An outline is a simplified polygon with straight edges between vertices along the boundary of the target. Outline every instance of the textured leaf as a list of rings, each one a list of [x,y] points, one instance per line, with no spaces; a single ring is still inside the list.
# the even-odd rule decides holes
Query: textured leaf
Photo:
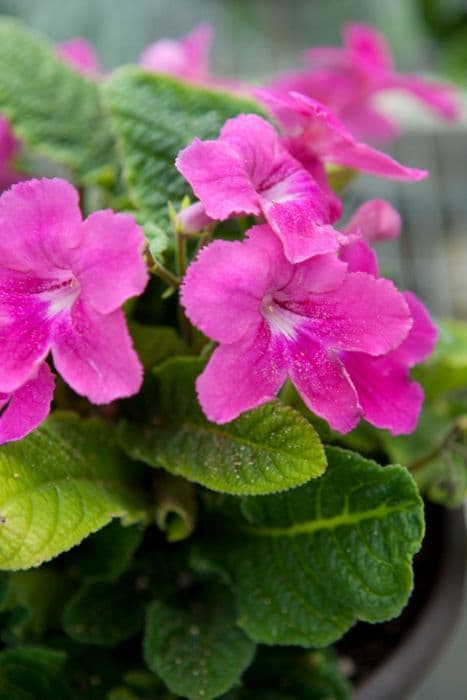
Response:
[[[395,437],[385,432],[380,435],[385,448],[391,460],[396,461],[408,467],[416,480],[420,490],[428,499],[449,507],[461,506],[467,495],[467,417],[463,416],[455,418],[440,414],[429,408],[425,408],[422,413],[416,430],[410,435]]]
[[[172,692],[192,700],[211,700],[229,689],[238,679],[251,662],[256,646],[235,626],[235,610],[232,598],[228,590],[214,584],[205,587],[195,599],[184,600],[182,605],[168,604],[161,600],[155,600],[149,608],[144,641],[144,655],[148,667],[161,678]]]
[[[135,574],[128,574],[117,582],[110,583],[106,582],[85,583],[81,589],[70,599],[65,608],[63,615],[63,626],[68,635],[76,642],[107,647],[112,647],[134,636],[139,630],[143,623],[143,617],[147,599],[147,591],[145,586],[140,586],[138,578]]]
[[[11,120],[16,134],[33,150],[70,168],[78,178],[85,178],[91,174],[100,179],[113,178],[114,143],[109,123],[103,109],[97,84],[66,65],[57,56],[54,47],[11,19],[1,18],[0,23],[0,110]]]
[[[467,322],[449,319],[438,322],[439,332],[439,337],[437,346],[433,354],[421,365],[414,369],[414,375],[423,385],[428,399],[443,395],[450,391],[467,388]]]
[[[119,517],[130,523],[145,517],[146,500],[138,484],[139,469],[117,448],[110,428],[97,419],[83,420],[71,414],[55,414],[34,432],[21,441],[2,446],[0,450],[0,569],[18,569],[36,566],[79,543],[83,538],[107,524],[112,518]]]
[[[331,651],[309,652],[298,649],[260,647],[255,659],[242,680],[242,686],[232,690],[223,700],[350,700],[350,687],[338,669],[336,659]]]
[[[151,369],[157,364],[167,359],[176,355],[190,355],[190,349],[180,336],[179,336],[174,328],[167,326],[150,326],[131,321],[129,325],[134,344],[143,365],[147,369]]]
[[[63,669],[66,659],[65,655],[59,652],[37,647],[25,647],[16,649],[9,649],[0,653],[0,700],[58,700],[72,700],[76,698],[65,679]]]
[[[222,568],[229,574],[239,611],[239,624],[253,640],[270,644],[296,644],[308,647],[326,645],[337,639],[359,619],[369,622],[382,621],[396,616],[407,601],[413,585],[411,558],[419,548],[424,529],[423,506],[412,478],[404,468],[396,466],[382,467],[353,453],[331,447],[328,451],[329,468],[322,477],[290,492],[261,498],[243,499],[244,524],[238,527],[238,519],[223,517],[224,507],[209,529],[210,537],[198,566]],[[230,526],[231,536],[225,529]]]
[[[167,204],[169,200],[179,209],[184,196],[191,193],[189,185],[176,171],[174,164],[178,152],[196,137],[203,139],[217,137],[220,129],[226,119],[247,112],[261,113],[261,108],[254,100],[242,99],[228,93],[183,83],[170,77],[147,73],[137,68],[124,68],[115,72],[107,83],[105,90],[124,164],[124,170],[134,207],[144,212],[150,221],[168,231],[169,221]]]
[[[194,389],[194,382],[204,364],[197,358],[176,358],[159,366],[154,373],[158,382],[152,394],[157,413],[152,422],[155,427],[142,427],[125,423],[120,428],[121,446],[134,458],[155,466],[161,466],[173,474],[181,476],[217,491],[234,494],[264,494],[291,488],[321,474],[326,464],[323,448],[316,433],[310,424],[294,410],[275,401],[247,413],[228,424],[219,426],[207,421],[198,404]]]
[[[74,572],[89,579],[108,580],[115,580],[126,570],[130,563],[136,550],[141,543],[144,531],[140,525],[128,526],[122,526],[121,521],[113,521],[108,525],[88,538],[76,549],[69,553],[70,568]]]

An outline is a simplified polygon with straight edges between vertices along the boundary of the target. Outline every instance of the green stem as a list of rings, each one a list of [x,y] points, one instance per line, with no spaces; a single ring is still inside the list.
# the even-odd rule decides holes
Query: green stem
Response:
[[[153,260],[149,270],[151,273],[156,275],[168,284],[167,285],[176,289],[179,286],[180,282],[179,278],[168,270],[158,262]]]

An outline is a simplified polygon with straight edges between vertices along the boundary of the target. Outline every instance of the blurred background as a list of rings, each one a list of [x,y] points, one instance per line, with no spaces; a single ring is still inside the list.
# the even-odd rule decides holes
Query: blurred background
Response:
[[[21,17],[31,26],[56,42],[83,35],[96,46],[103,66],[107,70],[123,63],[136,62],[144,47],[162,37],[179,37],[204,20],[213,23],[216,33],[212,56],[213,72],[258,83],[275,73],[298,67],[300,51],[311,46],[340,44],[340,28],[345,21],[358,20],[370,23],[384,32],[390,43],[399,70],[437,73],[467,87],[467,0],[94,0],[0,0],[0,13]],[[399,184],[363,176],[349,188],[346,211],[351,212],[358,203],[370,197],[385,197],[400,210],[405,225],[402,238],[380,248],[384,273],[394,278],[402,288],[411,288],[419,294],[435,315],[467,319],[467,119],[464,99],[464,118],[455,126],[431,120],[413,101],[398,101],[392,107],[406,123],[406,133],[390,151],[404,163],[429,170],[432,177],[419,184]],[[465,700],[467,696],[467,613],[446,652],[413,700]]]

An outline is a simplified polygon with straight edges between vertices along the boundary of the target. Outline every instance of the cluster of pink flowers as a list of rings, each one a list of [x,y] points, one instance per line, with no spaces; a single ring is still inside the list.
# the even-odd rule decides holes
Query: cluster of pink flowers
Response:
[[[374,108],[373,95],[391,88],[405,89],[446,118],[453,118],[457,111],[450,89],[394,71],[388,47],[380,35],[366,26],[353,24],[345,28],[345,48],[320,48],[307,52],[308,69],[279,78],[266,89],[252,89],[282,131],[256,114],[244,114],[226,122],[216,140],[194,140],[177,158],[176,167],[190,183],[198,201],[179,214],[179,224],[186,235],[231,217],[251,215],[258,220],[241,241],[216,240],[203,248],[188,269],[181,286],[181,301],[191,322],[218,344],[196,384],[200,403],[209,420],[222,424],[274,398],[289,378],[309,408],[342,434],[354,428],[362,418],[397,435],[414,430],[423,399],[421,387],[410,378],[410,369],[432,352],[437,331],[423,305],[409,292],[399,292],[391,281],[381,278],[372,244],[399,236],[400,216],[389,203],[379,199],[364,203],[345,226],[339,223],[343,205],[329,184],[326,166],[336,165],[394,179],[418,181],[428,173],[405,166],[359,139],[389,137],[396,127]],[[0,116],[0,191],[14,185],[0,197],[0,443],[21,438],[39,424],[50,411],[55,379],[46,359],[51,352],[54,368],[74,391],[97,404],[132,395],[141,387],[142,367],[134,351],[121,307],[129,297],[141,294],[148,278],[142,254],[143,234],[131,217],[108,210],[96,212],[82,221],[76,189],[61,179],[23,181],[12,166],[19,147],[7,121]],[[172,74],[188,82],[246,90],[237,84],[212,77],[207,64],[212,30],[203,24],[182,40],[159,40],[143,52],[139,63],[147,70]],[[103,76],[94,48],[81,38],[57,46],[58,56],[76,70],[96,80]]]
[[[230,242],[218,240],[205,247],[187,271],[180,296],[188,318],[206,335],[219,343],[196,384],[201,407],[209,419],[222,424],[274,398],[286,380],[290,379],[311,411],[328,421],[331,427],[344,433],[354,428],[361,418],[397,434],[414,430],[423,399],[422,389],[410,379],[409,369],[432,351],[437,332],[422,304],[410,293],[401,294],[390,281],[379,277],[377,259],[369,243],[398,236],[401,222],[391,205],[379,199],[365,203],[342,230],[334,228],[342,208],[326,179],[325,162],[336,162],[388,177],[417,180],[427,173],[408,168],[364,144],[357,143],[326,107],[298,93],[280,97],[262,92],[286,131],[282,138],[269,123],[257,115],[242,115],[226,122],[217,140],[196,140],[180,153],[175,164],[191,185],[200,202],[195,204],[197,221],[219,221],[235,216],[254,215],[262,222],[247,231],[245,241]]]
[[[141,253],[144,242],[142,232],[130,216],[105,210],[96,212],[82,221],[77,191],[67,182],[57,179],[41,179],[18,183],[0,197],[0,443],[21,438],[44,420],[50,409],[54,387],[54,378],[45,360],[51,351],[55,368],[74,391],[98,405],[136,393],[142,384],[142,367],[133,349],[121,306],[130,297],[141,294],[147,282],[146,267]]]

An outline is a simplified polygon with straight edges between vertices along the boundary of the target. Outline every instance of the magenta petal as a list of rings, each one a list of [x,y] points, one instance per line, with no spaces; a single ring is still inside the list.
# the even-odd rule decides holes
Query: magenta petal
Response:
[[[50,320],[48,316],[48,304],[38,296],[43,286],[43,282],[24,274],[2,269],[0,273],[0,393],[11,393],[25,383],[34,373],[48,353],[50,345]]]
[[[349,272],[363,272],[378,278],[379,272],[378,262],[376,254],[364,240],[356,240],[340,248],[340,259],[347,264]]]
[[[347,49],[367,67],[368,71],[381,72],[388,72],[392,70],[393,63],[390,49],[383,35],[371,27],[362,23],[352,22],[345,25],[344,30],[344,42]]]
[[[254,335],[232,344],[222,345],[215,350],[204,371],[198,378],[196,385],[200,404],[208,419],[217,423],[225,423],[234,419],[244,412],[257,407],[273,399],[286,378],[287,374],[281,340],[272,338],[264,323],[262,324]]]
[[[392,179],[401,180],[418,181],[428,177],[428,172],[423,170],[411,168],[404,166],[389,156],[363,143],[354,143],[352,144],[344,144],[335,149],[327,154],[326,160],[354,169],[363,171]]]
[[[310,295],[306,302],[288,305],[290,309],[300,313],[300,308],[308,316],[307,325],[311,332],[327,346],[336,349],[362,351],[372,355],[384,354],[398,346],[406,338],[413,323],[407,303],[402,295],[388,279],[376,279],[368,274],[359,272],[347,274],[345,280],[336,290],[317,295]]]
[[[344,367],[338,357],[331,351],[327,351],[321,346],[303,333],[299,333],[297,340],[289,345],[288,349],[290,360],[289,377],[310,410],[326,420],[332,428],[340,432],[345,433],[353,429],[359,421],[361,413],[357,395]]]
[[[391,120],[378,112],[363,101],[354,105],[349,105],[340,116],[356,140],[361,140],[379,143],[389,143],[393,141],[400,135],[401,131],[400,127]]]
[[[411,94],[430,107],[441,116],[449,120],[456,120],[459,116],[459,106],[453,86],[433,83],[422,78],[416,75],[408,74],[394,74],[387,82],[387,88],[401,89]]]
[[[313,257],[303,262],[293,265],[293,277],[283,290],[283,294],[288,298],[304,298],[307,294],[325,292],[335,289],[341,285],[347,271],[347,265],[333,254],[326,254]],[[276,297],[280,299],[280,293],[276,293]]]
[[[181,40],[165,39],[159,40],[145,49],[140,58],[139,64],[148,70],[175,75],[182,79],[203,82],[209,80],[208,67],[208,58],[213,32],[212,27],[207,24],[201,24]]]
[[[81,240],[81,214],[78,201],[78,194],[74,187],[65,181],[58,179],[27,180],[15,185],[0,196],[0,258],[2,266],[24,271],[33,270],[41,275],[49,274],[51,269],[67,268],[70,250],[78,246]]]
[[[282,242],[287,259],[293,263],[301,262],[315,255],[320,255],[337,250],[338,246],[337,231],[330,225],[324,225],[315,220],[312,214],[313,207],[311,202],[293,200],[285,203],[267,203],[263,208],[267,220]]]
[[[144,238],[142,231],[131,216],[123,214],[116,214],[109,210],[94,212],[82,224],[82,244],[70,253],[69,265],[80,285],[82,298],[96,310],[104,314],[110,313],[121,306],[128,298],[142,294],[148,277],[142,253]]]
[[[101,315],[78,299],[68,313],[63,313],[56,317],[54,324],[52,352],[56,369],[75,392],[88,398],[92,403],[102,404],[137,393],[141,387],[143,370],[140,362],[134,350],[123,313],[119,309],[108,315]]]
[[[424,394],[420,386],[415,382],[411,381],[405,368],[394,361],[394,353],[390,353],[386,356],[378,357],[373,357],[360,353],[345,353],[343,360],[346,368],[357,390],[359,400],[363,410],[363,417],[374,426],[383,429],[388,429],[394,435],[410,433],[415,429],[423,401]]]
[[[80,37],[78,37],[57,45],[57,53],[60,58],[79,72],[85,75],[98,76],[100,72],[100,65],[98,56],[94,47],[89,41]]]
[[[39,367],[37,374],[18,389],[12,395],[0,395],[0,444],[20,439],[29,433],[45,420],[50,411],[50,406],[52,401],[55,381],[54,376],[46,363],[42,363]]]
[[[412,292],[404,292],[403,295],[408,305],[413,321],[413,325],[407,337],[397,349],[393,351],[392,356],[407,367],[411,367],[425,359],[433,351],[436,343],[438,332],[427,310]]]
[[[254,330],[260,320],[259,308],[267,287],[267,282],[270,270],[270,262],[267,252],[251,241],[241,242],[216,241],[201,250],[196,260],[190,265],[184,279],[181,292],[181,301],[190,320],[205,334],[217,341],[230,343],[238,340],[248,331]]]
[[[190,235],[189,234],[199,233],[216,222],[207,215],[204,206],[201,202],[195,202],[178,213],[176,217],[176,225],[182,233]]]
[[[215,141],[202,141],[196,138],[191,144],[180,152],[176,160],[176,167],[192,186],[194,192],[204,205],[207,214],[211,219],[224,220],[235,214],[253,214],[258,215],[260,212],[258,196],[241,160],[237,154],[228,143],[219,140]]]
[[[401,219],[399,214],[395,208],[387,201],[379,199],[372,199],[362,204],[356,211],[343,230],[343,233],[350,234],[358,232],[363,239],[371,243],[382,241],[391,240],[399,236],[401,228]]]

